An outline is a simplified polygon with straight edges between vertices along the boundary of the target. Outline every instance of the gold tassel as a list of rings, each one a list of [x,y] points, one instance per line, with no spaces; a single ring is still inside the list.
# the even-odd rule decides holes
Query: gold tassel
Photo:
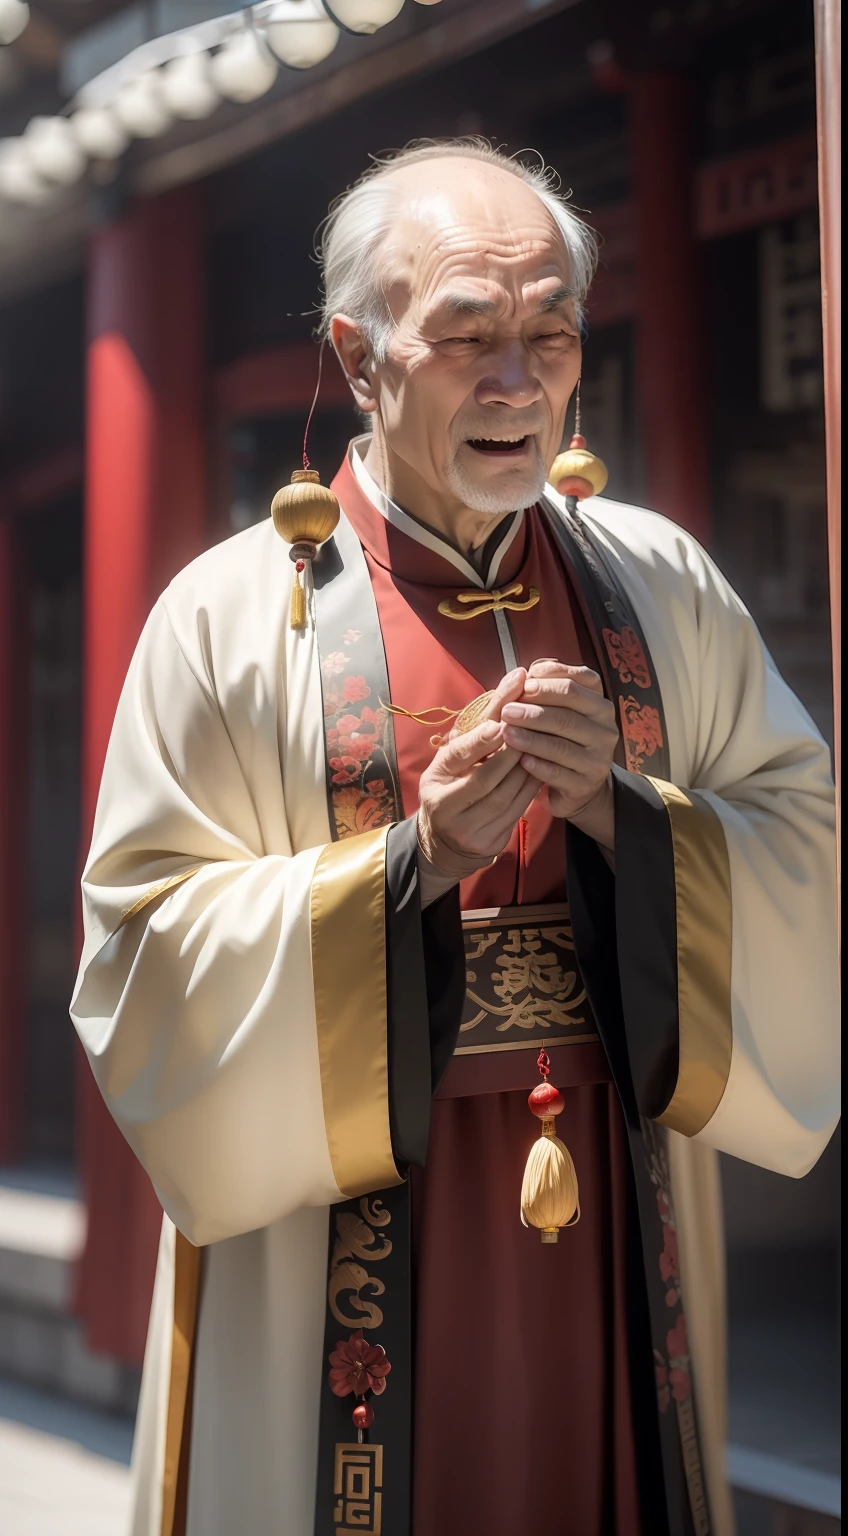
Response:
[[[318,553],[319,546],[329,538],[338,524],[340,515],[339,503],[331,490],[321,485],[317,471],[306,468],[293,472],[291,484],[277,491],[272,503],[271,513],[275,528],[282,538],[290,544],[289,557],[295,565],[295,576],[291,592],[290,611],[290,628],[302,632],[307,626],[307,600],[303,572]]]
[[[290,616],[290,628],[294,630],[304,630],[306,626],[306,596],[301,574],[304,568],[304,562],[298,560],[295,566],[295,573],[291,593]]]
[[[557,1243],[559,1229],[576,1224],[580,1216],[579,1192],[574,1164],[568,1149],[555,1133],[555,1117],[564,1107],[563,1095],[548,1082],[549,1060],[546,1051],[541,1051],[537,1062],[544,1081],[529,1094],[528,1103],[532,1113],[541,1119],[541,1135],[531,1148],[525,1169],[521,1193],[521,1219],[523,1224],[540,1230],[542,1243]]]
[[[542,1133],[531,1149],[525,1169],[521,1195],[521,1218],[524,1225],[540,1229],[542,1243],[557,1243],[559,1229],[576,1223],[580,1216],[579,1198],[576,1173],[571,1156],[564,1144],[555,1134],[555,1122],[552,1118],[542,1121]]]

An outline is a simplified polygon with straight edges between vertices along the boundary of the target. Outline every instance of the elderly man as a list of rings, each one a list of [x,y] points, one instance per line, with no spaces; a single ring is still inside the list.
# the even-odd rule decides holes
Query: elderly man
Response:
[[[798,1178],[819,1156],[836,1121],[837,1039],[833,818],[827,748],[771,663],[751,619],[705,553],[671,522],[594,496],[577,507],[546,484],[581,368],[580,310],[592,272],[592,238],[541,174],[478,144],[419,145],[376,167],[337,204],[324,231],[324,326],[371,432],[354,443],[332,486],[342,511],[331,539],[295,526],[304,482],[281,524],[297,563],[269,520],[209,551],[172,582],[147,622],[117,713],[85,878],[86,942],[73,1012],[107,1104],[152,1178],[166,1211],[136,1444],[136,1536],[309,1536],[316,1534],[687,1536],[731,1530],[722,1466],[722,1288],[716,1148]],[[542,1142],[526,1100],[542,1074]]]

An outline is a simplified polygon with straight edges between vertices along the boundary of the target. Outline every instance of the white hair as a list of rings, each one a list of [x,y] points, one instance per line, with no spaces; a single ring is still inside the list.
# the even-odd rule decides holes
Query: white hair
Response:
[[[548,210],[563,239],[569,259],[569,280],[580,316],[597,261],[597,237],[577,215],[559,189],[559,178],[539,159],[539,164],[528,164],[493,147],[487,140],[475,137],[444,140],[418,140],[399,151],[375,159],[370,168],[334,202],[318,234],[318,255],[322,272],[321,336],[328,339],[333,315],[343,313],[362,327],[378,360],[384,360],[394,325],[381,285],[378,253],[390,230],[399,195],[392,173],[422,162],[456,156],[481,162],[511,173],[531,188]]]

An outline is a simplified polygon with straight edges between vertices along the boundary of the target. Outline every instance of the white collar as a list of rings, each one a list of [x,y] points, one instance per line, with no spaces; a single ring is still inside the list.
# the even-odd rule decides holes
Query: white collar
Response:
[[[488,590],[495,585],[501,562],[523,524],[523,515],[514,516],[492,554],[485,577],[457,550],[433,531],[411,517],[389,498],[377,484],[365,466],[364,458],[371,441],[370,435],[366,434],[352,441],[349,454],[351,466],[360,488],[371,503],[386,519],[410,537],[445,559],[459,571],[469,586]]]

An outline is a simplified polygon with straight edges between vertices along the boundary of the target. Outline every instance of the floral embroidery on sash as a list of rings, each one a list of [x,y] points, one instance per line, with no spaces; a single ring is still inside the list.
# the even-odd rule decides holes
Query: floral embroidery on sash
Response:
[[[652,685],[652,679],[641,643],[633,628],[625,624],[619,632],[605,627],[602,632],[610,662],[623,684],[633,683],[640,688],[649,689]]]
[[[640,772],[645,758],[653,756],[663,745],[663,735],[659,712],[655,707],[649,704],[641,704],[633,695],[619,696],[619,708],[627,765],[629,771]]]
[[[365,676],[356,670],[356,659],[350,655],[363,634],[359,630],[349,629],[342,635],[348,650],[330,652],[321,662],[324,701],[326,746],[330,775],[330,797],[339,840],[391,824],[395,819],[395,798],[385,776],[388,766],[385,754],[387,717],[376,699],[372,701],[372,690]]]
[[[670,1309],[669,1326],[666,1336],[666,1356],[656,1346],[654,1351],[658,1401],[661,1412],[667,1412],[671,1401],[682,1402],[691,1396],[690,1358],[680,1284],[680,1272],[677,1229],[671,1200],[670,1175],[666,1148],[659,1136],[652,1134],[647,1146],[649,1175],[656,1191],[656,1200],[663,1238],[663,1247],[658,1256],[659,1276],[665,1288],[665,1304]]]

